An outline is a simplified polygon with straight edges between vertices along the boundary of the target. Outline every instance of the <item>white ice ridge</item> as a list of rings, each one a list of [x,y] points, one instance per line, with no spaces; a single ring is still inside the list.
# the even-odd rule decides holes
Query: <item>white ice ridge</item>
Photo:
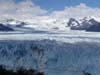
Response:
[[[46,39],[59,41],[64,42],[74,43],[75,42],[86,42],[84,41],[89,42],[100,42],[99,39],[100,41],[100,33],[98,32],[88,32],[74,31],[68,31],[64,32],[53,32],[39,33],[33,33],[35,32],[31,33],[27,33],[15,32],[7,32],[9,33],[5,32],[1,32],[0,35],[0,40],[42,40]]]

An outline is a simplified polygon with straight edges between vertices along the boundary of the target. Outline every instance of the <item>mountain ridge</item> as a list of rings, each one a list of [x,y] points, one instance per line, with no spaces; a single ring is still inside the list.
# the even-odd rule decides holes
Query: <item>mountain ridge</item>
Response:
[[[5,25],[6,26],[11,27],[13,29],[14,28],[18,28],[16,29],[21,28],[19,29],[23,28],[21,29],[26,28],[30,29],[35,30],[33,29],[40,30],[48,30],[46,31],[51,30],[68,30],[68,28],[71,30],[79,30],[92,31],[96,31],[96,27],[98,32],[99,30],[100,32],[100,28],[99,25],[100,27],[100,22],[95,19],[97,18],[91,17],[83,17],[83,18],[78,20],[74,18],[70,18],[67,22],[67,20],[65,21],[61,20],[61,21],[53,19],[52,20],[46,19],[48,20],[42,20],[37,22],[33,21],[33,23],[21,21],[13,19],[6,19],[0,22],[0,23]]]

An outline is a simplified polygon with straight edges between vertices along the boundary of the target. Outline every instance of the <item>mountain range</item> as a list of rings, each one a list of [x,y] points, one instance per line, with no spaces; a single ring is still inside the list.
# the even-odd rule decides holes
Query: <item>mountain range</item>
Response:
[[[84,18],[78,21],[76,19],[72,18],[69,19],[68,25],[71,29],[72,30],[79,30],[92,31],[96,31],[96,32],[100,31],[100,22],[97,21],[93,18],[87,19],[89,18],[85,17]]]
[[[95,19],[91,17],[85,17],[83,18],[78,20],[74,18],[70,18],[67,22],[67,19],[66,22],[62,21],[63,22],[56,20],[48,21],[50,20],[48,20],[41,22],[38,21],[38,22],[33,21],[32,23],[28,22],[20,21],[13,19],[9,19],[1,20],[0,23],[0,31],[26,31],[41,30],[48,30],[46,31],[53,30],[69,30],[67,29],[73,30],[77,30],[92,31],[99,32],[100,30],[100,22]]]

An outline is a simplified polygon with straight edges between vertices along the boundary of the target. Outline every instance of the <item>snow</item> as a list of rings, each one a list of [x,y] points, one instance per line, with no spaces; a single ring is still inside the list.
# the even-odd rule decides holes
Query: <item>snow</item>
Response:
[[[89,42],[100,42],[99,40],[100,38],[100,33],[98,32],[92,32],[78,31],[70,31],[70,30],[65,32],[61,31],[56,32],[58,31],[56,31],[52,32],[54,31],[50,32],[47,32],[43,33],[45,32],[41,33],[37,32],[37,33],[33,31],[34,32],[28,32],[30,33],[26,32],[16,32],[14,33],[15,32],[11,32],[5,33],[7,32],[1,32],[0,35],[0,40],[41,40],[46,39],[55,40],[63,42],[70,42],[68,43],[80,42],[84,41]]]
[[[19,31],[18,30],[20,31],[20,29],[25,29],[25,30],[22,31],[26,31],[26,28],[28,30],[30,31],[31,29],[33,32],[34,28],[36,30],[43,30],[50,31],[54,30],[52,31],[57,30],[66,30],[64,31],[72,29],[79,30],[85,30],[90,27],[90,26],[95,24],[96,26],[99,22],[98,18],[93,17],[89,16],[87,17],[83,17],[80,19],[73,18],[69,19],[65,17],[66,18],[59,19],[47,17],[38,18],[34,18],[34,20],[32,21],[21,21],[14,19],[8,19],[0,20],[0,24],[1,22],[2,24],[10,26],[10,27],[15,29],[15,31]]]

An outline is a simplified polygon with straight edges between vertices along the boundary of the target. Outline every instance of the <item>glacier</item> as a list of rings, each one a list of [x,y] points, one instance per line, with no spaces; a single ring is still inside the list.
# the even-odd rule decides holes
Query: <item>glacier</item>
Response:
[[[4,65],[6,69],[12,69],[15,71],[20,68],[22,67],[26,69],[35,69],[41,71],[42,71],[46,74],[44,75],[85,75],[84,72],[87,72],[91,74],[92,75],[96,75],[100,74],[100,67],[99,69],[100,63],[100,33],[98,32],[93,32],[75,31],[66,31],[68,32],[54,31],[56,32],[52,32],[40,33],[32,33],[10,32],[0,32],[0,65]]]

